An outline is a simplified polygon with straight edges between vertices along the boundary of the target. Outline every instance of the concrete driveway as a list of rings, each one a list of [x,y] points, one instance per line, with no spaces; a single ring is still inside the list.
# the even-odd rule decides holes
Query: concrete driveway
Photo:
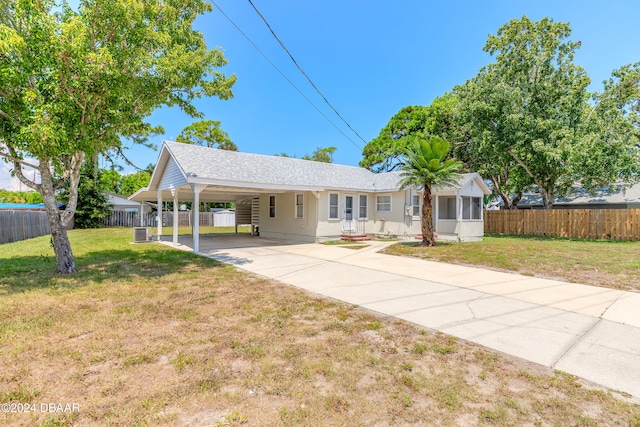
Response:
[[[216,235],[201,238],[201,254],[247,271],[316,293],[363,307],[486,346],[486,347],[572,374],[612,389],[622,391],[640,399],[640,294],[475,268],[381,254],[376,252],[391,243],[374,241],[365,249],[356,250],[318,244],[305,244],[239,235]],[[190,238],[182,235],[180,249],[190,250]]]

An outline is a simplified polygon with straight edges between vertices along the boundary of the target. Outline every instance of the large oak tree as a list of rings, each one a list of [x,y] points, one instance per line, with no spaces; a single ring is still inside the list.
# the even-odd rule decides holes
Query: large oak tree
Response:
[[[231,87],[236,78],[226,76],[217,69],[227,63],[220,50],[208,48],[201,33],[192,29],[196,17],[211,10],[211,4],[201,0],[82,0],[76,13],[62,2],[51,0],[0,0],[0,156],[14,165],[13,172],[24,184],[42,193],[51,227],[52,240],[56,258],[56,273],[75,272],[75,263],[65,227],[76,210],[80,168],[85,158],[120,150],[122,137],[143,142],[148,135],[162,129],[152,127],[145,119],[160,106],[178,107],[188,115],[202,117],[192,102],[197,98],[216,96],[224,100],[232,96]],[[56,194],[67,181],[69,190],[69,199],[65,210],[58,210]],[[22,174],[22,166],[32,166],[40,172],[41,183],[32,182]]]
[[[619,180],[631,180],[637,177],[639,151],[634,148],[633,127],[633,111],[638,82],[634,68],[622,69],[607,83],[603,94],[591,94],[588,90],[590,80],[585,70],[574,63],[574,55],[581,43],[569,40],[571,30],[568,24],[546,18],[535,23],[525,16],[510,21],[488,38],[484,50],[495,57],[495,62],[481,69],[478,75],[454,91],[458,97],[458,117],[468,139],[463,151],[471,166],[492,180],[496,191],[509,207],[509,194],[517,194],[533,183],[540,192],[545,208],[550,208],[556,195],[563,194],[577,184],[589,189]]]

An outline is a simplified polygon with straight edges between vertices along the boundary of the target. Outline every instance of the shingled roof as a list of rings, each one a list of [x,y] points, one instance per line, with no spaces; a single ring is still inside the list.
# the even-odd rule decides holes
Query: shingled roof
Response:
[[[372,190],[378,188],[397,189],[397,179],[394,175],[391,179],[383,174],[375,174],[364,168],[285,157],[264,155],[223,150],[174,142],[165,142],[164,146],[169,150],[187,176],[209,180],[262,184],[283,185],[295,187],[315,187],[322,189]]]
[[[185,183],[196,183],[228,188],[272,188],[280,190],[294,190],[317,191],[329,190],[373,192],[386,192],[399,190],[400,172],[374,173],[364,168],[331,163],[327,163],[277,156],[272,156],[223,150],[168,141],[165,140],[149,186],[138,193],[147,192],[147,196],[143,197],[137,193],[130,198],[141,200],[152,195],[158,188],[166,169],[171,162],[175,162],[180,171]],[[476,174],[463,174],[460,179],[460,185],[479,176]]]

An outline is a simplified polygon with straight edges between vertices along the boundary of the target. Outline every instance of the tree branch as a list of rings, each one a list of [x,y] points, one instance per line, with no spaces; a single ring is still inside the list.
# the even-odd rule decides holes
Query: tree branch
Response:
[[[16,156],[10,155],[6,153],[0,151],[0,157],[3,157],[15,163],[18,163],[25,166],[30,167],[34,169],[38,169],[40,167],[35,165],[34,165],[25,161],[21,159]]]
[[[7,113],[0,109],[0,116],[4,117],[5,118],[10,121],[13,121],[11,116]],[[1,96],[2,96],[1,92],[0,95]]]

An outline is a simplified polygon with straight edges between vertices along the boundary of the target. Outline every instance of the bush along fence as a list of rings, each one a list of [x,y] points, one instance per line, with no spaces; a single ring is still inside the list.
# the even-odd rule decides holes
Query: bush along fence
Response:
[[[549,210],[512,210],[484,211],[484,221],[485,233],[520,235],[540,235],[573,238],[618,240],[640,241],[640,209],[551,209]]]
[[[12,210],[0,210],[0,244],[24,240],[45,235],[50,234],[50,227],[48,218],[46,212],[42,211]]]

